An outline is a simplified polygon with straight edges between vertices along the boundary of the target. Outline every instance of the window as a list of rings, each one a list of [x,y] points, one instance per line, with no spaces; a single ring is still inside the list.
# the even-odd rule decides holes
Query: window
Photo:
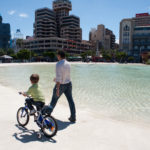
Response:
[[[127,25],[124,27],[124,31],[130,31],[130,27]]]
[[[150,49],[150,46],[147,46],[148,49]]]
[[[134,46],[134,49],[138,49],[138,46]]]
[[[124,31],[123,36],[129,36],[129,32],[125,32]]]

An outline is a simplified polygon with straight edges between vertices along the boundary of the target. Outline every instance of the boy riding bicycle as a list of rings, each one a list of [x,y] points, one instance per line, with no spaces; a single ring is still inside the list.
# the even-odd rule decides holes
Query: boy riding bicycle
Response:
[[[35,105],[36,106],[38,111],[40,111],[43,107],[45,104],[45,99],[42,93],[38,84],[39,80],[39,75],[37,74],[32,74],[30,78],[31,84],[32,84],[30,88],[29,88],[27,92],[25,92],[21,93],[25,96],[30,96],[33,98],[27,98],[26,101],[27,105],[30,110],[30,115],[36,114],[34,113],[36,112],[33,106],[31,105]]]

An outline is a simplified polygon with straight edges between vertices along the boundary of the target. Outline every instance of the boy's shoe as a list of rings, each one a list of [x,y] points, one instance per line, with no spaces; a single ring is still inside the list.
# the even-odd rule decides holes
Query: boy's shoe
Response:
[[[76,123],[76,119],[74,119],[70,117],[71,118],[68,118],[69,121],[73,123]]]
[[[36,112],[35,108],[34,110],[33,108],[30,112],[30,115],[34,115]]]

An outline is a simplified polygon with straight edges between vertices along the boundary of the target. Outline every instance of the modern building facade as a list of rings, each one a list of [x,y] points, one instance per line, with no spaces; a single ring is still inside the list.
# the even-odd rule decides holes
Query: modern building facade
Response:
[[[127,19],[123,19],[120,24],[120,49],[124,51],[129,55],[133,55],[135,58],[140,59],[140,57],[142,53],[150,51],[150,14],[146,13],[141,13],[143,14],[135,14],[137,15],[133,18]]]
[[[10,24],[1,22],[3,21],[2,16],[0,16],[0,48],[7,49],[9,47],[10,37],[11,39],[10,28]]]
[[[25,40],[24,43],[24,48],[27,48],[35,51],[40,54],[44,51],[54,51],[63,49],[72,54],[76,53],[80,54],[82,52],[87,50],[91,50],[91,44],[87,42],[83,42],[82,39],[82,30],[80,27],[80,18],[74,15],[69,15],[69,13],[72,9],[72,6],[71,1],[67,0],[54,0],[53,3],[53,9],[45,8],[39,9],[35,11],[34,35],[34,38],[30,38]]]
[[[60,37],[61,35],[60,36],[61,32],[60,34],[61,30],[61,22],[63,17],[65,17],[69,16],[69,13],[72,9],[72,4],[70,0],[54,0],[53,3],[53,9],[56,14],[57,29],[57,36]]]
[[[56,15],[54,11],[48,8],[41,8],[43,9],[39,9],[35,11],[35,16],[34,31],[34,37],[36,38],[40,38],[55,37],[57,36],[57,28],[56,19]]]
[[[82,40],[82,29],[80,27],[80,18],[73,15],[69,16],[67,16],[62,18],[61,23],[60,37],[65,38],[79,42],[83,41]]]
[[[12,48],[16,54],[20,49],[20,47],[18,47],[17,42],[19,40],[23,40],[24,36],[23,38],[23,34],[22,34],[20,29],[17,29],[15,35],[14,33],[14,38],[10,40],[10,48]]]
[[[95,49],[99,49],[100,50],[102,49],[107,50],[114,49],[115,47],[115,36],[112,31],[106,28],[105,27],[105,26],[101,24],[102,25],[98,25],[97,28],[98,29],[92,29],[89,34],[89,41],[95,45]]]
[[[57,52],[55,51],[59,50],[65,50],[67,53],[72,54],[80,54],[84,52],[92,49],[92,47],[90,43],[86,41],[78,42],[71,40],[66,39],[57,37],[51,37],[47,38],[38,38],[34,39],[30,38],[24,41],[24,48],[26,48],[35,52],[40,55],[45,51]]]

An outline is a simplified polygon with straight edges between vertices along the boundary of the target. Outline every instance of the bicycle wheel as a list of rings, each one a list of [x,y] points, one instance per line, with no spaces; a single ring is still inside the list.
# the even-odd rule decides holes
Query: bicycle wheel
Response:
[[[27,125],[29,121],[29,114],[27,109],[23,107],[22,107],[18,109],[17,114],[17,121],[19,125],[23,127]]]
[[[42,124],[42,131],[46,137],[50,138],[56,135],[58,128],[56,120],[51,116],[48,115],[44,117]]]

